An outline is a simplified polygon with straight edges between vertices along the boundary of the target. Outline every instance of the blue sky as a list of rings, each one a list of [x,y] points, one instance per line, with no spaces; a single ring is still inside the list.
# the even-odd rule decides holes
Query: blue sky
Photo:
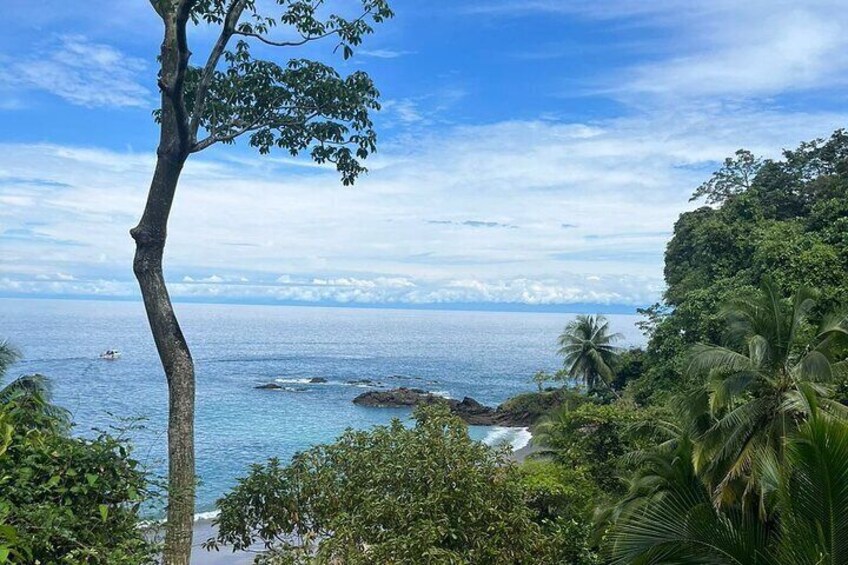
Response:
[[[395,0],[397,18],[379,27],[349,62],[332,55],[332,43],[274,55],[332,59],[343,73],[364,68],[381,89],[384,109],[377,117],[380,150],[368,163],[371,172],[353,188],[343,188],[332,171],[286,155],[260,157],[244,146],[217,148],[192,157],[178,193],[169,234],[165,271],[177,299],[294,303],[572,308],[578,304],[633,307],[654,302],[662,291],[662,254],[678,213],[692,207],[687,198],[725,156],[742,146],[766,156],[847,125],[848,17],[842,1],[689,1]],[[6,0],[0,10],[8,29],[0,39],[0,296],[76,296],[128,298],[138,295],[130,268],[133,248],[127,233],[140,213],[153,165],[157,129],[149,116],[155,105],[155,57],[160,39],[159,22],[144,0],[90,0],[83,11],[76,2]],[[192,34],[194,52],[201,55],[212,33],[201,28]]]

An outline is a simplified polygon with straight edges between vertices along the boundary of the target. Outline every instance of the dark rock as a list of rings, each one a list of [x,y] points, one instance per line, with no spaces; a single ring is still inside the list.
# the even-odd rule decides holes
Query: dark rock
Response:
[[[353,400],[354,404],[373,407],[409,407],[432,403],[439,398],[421,389],[401,387],[387,391],[369,391],[361,394]]]
[[[403,375],[397,374],[393,374],[388,377],[388,379],[399,380],[414,380],[421,381],[425,380],[423,377]]]
[[[308,382],[311,384],[319,384],[326,383],[328,379],[321,377],[312,377],[314,378],[310,378]]]
[[[380,386],[378,385],[381,384],[376,382],[371,379],[357,379],[355,380],[348,380],[347,382],[348,384],[357,385]]]
[[[522,427],[529,425],[525,414],[512,412],[498,408],[486,406],[469,397],[465,397],[460,401],[453,399],[448,399],[417,388],[400,387],[386,391],[369,391],[359,395],[353,401],[356,405],[371,407],[411,407],[441,403],[447,404],[453,413],[471,425],[492,425]]]
[[[268,383],[260,385],[253,387],[257,389],[278,390],[283,388],[282,386],[276,383]]]

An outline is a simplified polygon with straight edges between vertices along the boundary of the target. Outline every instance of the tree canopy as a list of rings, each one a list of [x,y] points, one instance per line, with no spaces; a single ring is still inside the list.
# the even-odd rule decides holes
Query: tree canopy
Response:
[[[740,291],[755,290],[768,278],[781,296],[792,294],[800,287],[815,288],[819,293],[815,314],[833,310],[848,302],[848,187],[848,132],[840,128],[829,138],[802,143],[798,148],[784,151],[782,160],[760,159],[745,151],[738,152],[706,183],[695,192],[696,199],[705,198],[709,205],[680,215],[665,254],[665,278],[667,286],[663,302],[643,311],[647,315],[649,342],[645,358],[646,376],[632,386],[632,393],[641,403],[685,389],[690,382],[683,377],[689,348],[699,342],[720,344],[725,340],[721,306]]]

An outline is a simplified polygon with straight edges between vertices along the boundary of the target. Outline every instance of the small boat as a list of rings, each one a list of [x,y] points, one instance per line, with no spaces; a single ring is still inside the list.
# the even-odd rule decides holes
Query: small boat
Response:
[[[121,357],[121,352],[119,351],[110,349],[100,354],[100,359],[111,360],[115,360]]]

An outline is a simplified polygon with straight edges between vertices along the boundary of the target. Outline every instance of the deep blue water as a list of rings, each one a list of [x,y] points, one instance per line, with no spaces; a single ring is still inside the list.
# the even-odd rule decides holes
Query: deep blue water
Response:
[[[458,398],[469,395],[486,404],[496,404],[517,393],[534,389],[529,377],[538,369],[555,370],[559,365],[554,339],[572,316],[562,314],[385,310],[303,307],[179,304],[175,307],[192,348],[197,370],[197,468],[201,483],[198,490],[198,511],[206,511],[254,463],[275,455],[286,459],[299,450],[334,438],[347,427],[362,428],[409,416],[408,410],[361,408],[352,404],[352,399],[366,389],[349,384],[350,380],[373,379],[391,386],[416,386]],[[147,428],[133,435],[137,456],[154,471],[164,470],[166,406],[166,384],[140,302],[0,299],[0,339],[6,337],[23,351],[25,359],[11,370],[8,377],[37,372],[52,378],[55,401],[73,412],[78,434],[117,423],[116,416],[144,416]],[[625,334],[624,344],[642,343],[633,316],[608,315],[615,330]],[[124,353],[118,361],[99,360],[99,353],[112,347]],[[255,390],[254,386],[278,380],[289,389],[284,391]],[[472,436],[481,439],[503,435],[497,429],[471,429]],[[309,385],[297,381],[322,376],[329,383]]]

